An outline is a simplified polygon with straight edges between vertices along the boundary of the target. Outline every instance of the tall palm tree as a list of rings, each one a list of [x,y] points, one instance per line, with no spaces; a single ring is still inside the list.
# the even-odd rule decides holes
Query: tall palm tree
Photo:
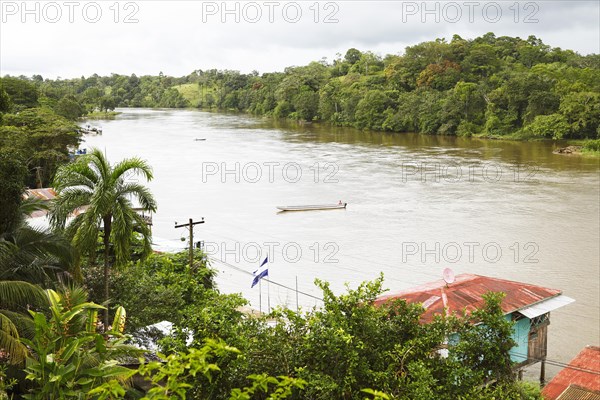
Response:
[[[111,251],[117,266],[125,264],[130,257],[130,247],[133,231],[139,232],[143,239],[144,257],[151,252],[151,231],[142,217],[134,209],[132,199],[136,200],[144,211],[156,211],[156,202],[148,188],[129,177],[142,175],[149,182],[153,177],[152,170],[146,161],[136,158],[125,159],[112,167],[101,150],[92,148],[88,154],[79,158],[76,162],[61,167],[56,173],[53,185],[58,194],[55,202],[51,220],[54,226],[63,229],[74,245],[81,253],[90,255],[93,261],[97,246],[98,235],[103,231],[104,256],[104,290],[105,300],[109,301],[109,274]],[[105,328],[108,327],[108,308],[104,313]]]

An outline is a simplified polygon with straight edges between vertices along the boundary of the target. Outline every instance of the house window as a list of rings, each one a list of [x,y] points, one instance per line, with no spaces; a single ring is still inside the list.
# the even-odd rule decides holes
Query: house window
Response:
[[[521,313],[515,312],[512,315],[512,321],[518,321],[524,318],[525,318]]]
[[[536,327],[548,322],[549,320],[549,313],[546,313],[539,316],[535,317],[531,320],[532,327]]]

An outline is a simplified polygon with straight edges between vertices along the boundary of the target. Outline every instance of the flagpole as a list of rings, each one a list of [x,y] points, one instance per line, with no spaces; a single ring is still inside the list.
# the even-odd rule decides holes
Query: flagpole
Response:
[[[295,279],[296,293],[296,298],[297,308],[297,312],[299,312],[299,308],[298,295],[298,281],[297,274]]]
[[[259,280],[259,311],[262,315],[262,280]]]
[[[270,315],[270,281],[271,280],[267,279],[267,283],[268,299],[268,312]]]

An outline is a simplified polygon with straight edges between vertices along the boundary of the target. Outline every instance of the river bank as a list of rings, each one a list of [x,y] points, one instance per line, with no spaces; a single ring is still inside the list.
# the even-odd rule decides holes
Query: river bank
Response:
[[[397,135],[410,134],[415,134],[427,136],[445,136],[478,140],[503,141],[526,142],[536,142],[551,143],[553,147],[552,153],[557,154],[590,157],[600,157],[600,139],[558,139],[542,138],[517,132],[505,135],[474,134],[469,136],[447,135],[432,135],[424,133],[414,132],[407,132],[384,130],[374,130],[364,129],[361,131],[384,134],[393,134]],[[296,125],[300,127],[315,126],[320,126],[324,128],[337,129],[358,129],[352,126],[340,125],[325,121],[305,121],[300,119],[284,118],[277,118],[270,114],[260,115],[256,115],[246,112],[234,110],[227,110],[212,108],[188,107],[183,109],[192,111],[193,110],[217,114],[246,116],[246,117],[270,120],[276,125],[280,124],[287,125]],[[150,109],[163,110],[165,108],[152,108]]]

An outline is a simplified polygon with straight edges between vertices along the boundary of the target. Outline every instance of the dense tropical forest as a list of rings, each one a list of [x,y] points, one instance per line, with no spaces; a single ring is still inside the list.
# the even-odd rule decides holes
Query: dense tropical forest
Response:
[[[456,35],[449,41],[438,39],[407,47],[401,55],[380,55],[352,48],[332,61],[325,58],[307,65],[287,67],[284,72],[242,74],[236,71],[197,70],[184,77],[120,75],[83,77],[75,79],[49,80],[38,76],[3,79],[4,90],[13,97],[15,104],[48,106],[66,118],[76,118],[94,110],[111,110],[117,107],[190,107],[248,112],[253,114],[309,121],[324,121],[337,125],[385,131],[464,136],[479,135],[489,137],[575,139],[596,139],[600,134],[600,54],[582,56],[572,51],[550,47],[534,36],[524,39],[488,34],[469,41]]]
[[[408,47],[404,55],[383,57],[352,49],[329,64],[325,60],[279,73],[243,74],[232,71],[196,71],[185,77],[118,75],[52,81],[40,77],[3,77],[0,81],[0,400],[9,399],[403,399],[540,399],[539,387],[516,381],[510,358],[512,322],[505,319],[500,308],[502,294],[489,294],[485,307],[469,315],[440,317],[430,324],[419,323],[422,307],[399,300],[375,307],[374,300],[382,293],[383,277],[335,295],[327,282],[315,281],[322,293],[323,307],[305,310],[277,309],[265,316],[246,312],[247,301],[239,295],[220,293],[214,282],[215,273],[204,254],[197,249],[191,267],[185,254],[159,254],[151,252],[151,230],[134,208],[132,198],[145,211],[155,211],[159,205],[143,182],[153,179],[152,167],[140,158],[112,161],[96,148],[77,158],[69,154],[81,141],[77,119],[121,107],[193,107],[229,110],[370,129],[438,134],[568,138],[597,138],[600,115],[600,89],[599,57],[550,48],[534,37],[525,40],[488,35],[469,41],[456,37],[449,43],[439,40]],[[57,199],[44,202],[27,196],[27,187],[54,187]],[[34,213],[48,213],[50,228],[32,227],[27,220]],[[168,319],[174,326],[170,336],[148,326]],[[123,179],[130,174],[138,174],[140,182]],[[450,334],[461,340],[448,344]]]

